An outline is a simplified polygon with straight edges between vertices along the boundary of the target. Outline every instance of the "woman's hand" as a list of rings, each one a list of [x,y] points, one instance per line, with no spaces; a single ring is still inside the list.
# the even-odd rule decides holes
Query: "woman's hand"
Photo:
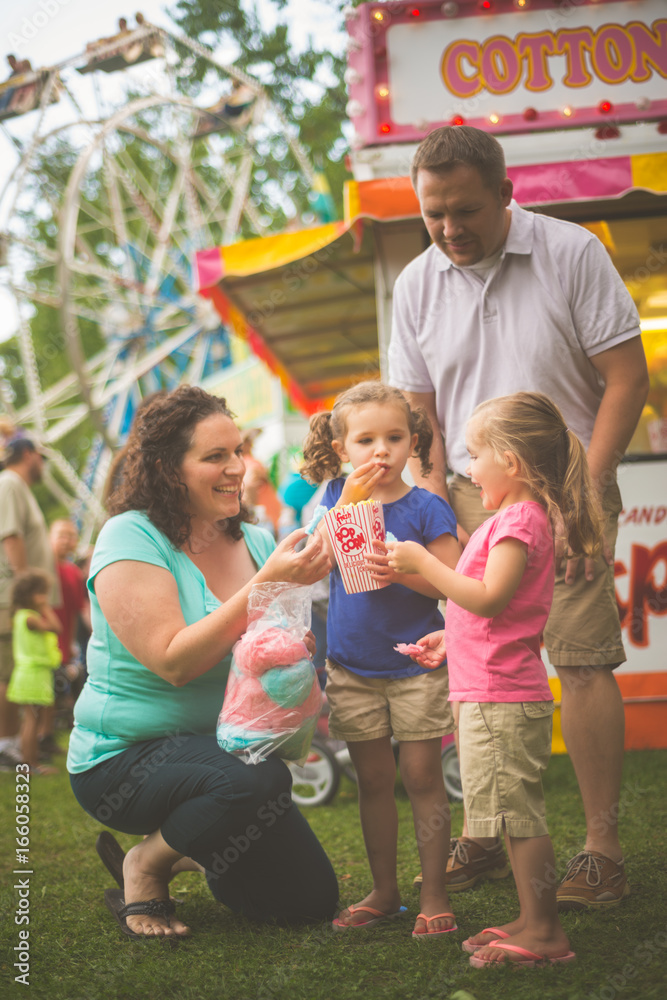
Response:
[[[340,498],[336,506],[351,504],[370,499],[374,488],[379,483],[387,468],[372,461],[360,465],[346,478]]]
[[[312,536],[308,536],[304,529],[298,529],[286,537],[271,554],[259,573],[260,581],[287,582],[309,585],[322,579],[331,570],[331,561],[318,531]],[[297,553],[296,546],[304,539],[308,539],[306,546]]]
[[[427,635],[417,641],[417,645],[423,648],[423,652],[415,655],[410,658],[427,669],[434,669],[440,666],[444,660],[446,655],[445,640],[445,634],[444,630],[440,630]]]
[[[420,573],[424,560],[429,557],[429,553],[424,547],[413,541],[403,541],[401,542],[391,542],[387,543],[389,567],[399,573]]]

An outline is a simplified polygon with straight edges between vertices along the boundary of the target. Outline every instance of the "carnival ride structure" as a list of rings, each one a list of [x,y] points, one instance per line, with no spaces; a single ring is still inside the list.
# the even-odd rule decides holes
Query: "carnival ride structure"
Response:
[[[113,452],[127,437],[137,405],[147,393],[184,382],[195,383],[233,362],[229,333],[211,305],[192,290],[191,263],[195,251],[244,236],[265,234],[274,226],[297,211],[287,183],[271,182],[272,161],[289,159],[287,175],[293,190],[310,191],[316,186],[316,176],[296,135],[258,81],[231,64],[221,63],[204,45],[141,20],[136,28],[89,44],[85,51],[53,66],[13,77],[0,87],[0,126],[17,151],[17,163],[0,196],[0,276],[16,300],[19,320],[17,335],[26,399],[17,402],[5,380],[0,379],[1,405],[15,423],[30,430],[51,459],[46,485],[81,523],[83,537],[90,536],[105,514],[99,500]],[[178,89],[178,72],[202,58],[223,97],[211,108],[201,107]],[[81,79],[92,78],[96,114],[85,112],[80,99]],[[132,93],[111,83],[112,75],[142,62],[131,78]],[[11,131],[14,120],[31,111],[35,123],[26,138]],[[49,332],[46,345],[32,335],[37,312]],[[238,92],[243,93],[242,115],[238,110]]]

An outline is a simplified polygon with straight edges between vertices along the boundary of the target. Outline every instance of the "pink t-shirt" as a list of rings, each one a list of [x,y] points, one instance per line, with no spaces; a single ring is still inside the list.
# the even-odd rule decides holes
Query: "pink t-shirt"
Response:
[[[527,545],[527,561],[525,571],[516,592],[502,613],[492,618],[481,617],[465,610],[451,600],[447,602],[445,632],[451,701],[500,702],[544,701],[552,698],[540,652],[540,638],[551,608],[554,584],[553,532],[545,510],[536,502],[521,502],[507,507],[485,522],[473,533],[457,565],[457,572],[482,581],[491,548],[505,539],[516,538]]]

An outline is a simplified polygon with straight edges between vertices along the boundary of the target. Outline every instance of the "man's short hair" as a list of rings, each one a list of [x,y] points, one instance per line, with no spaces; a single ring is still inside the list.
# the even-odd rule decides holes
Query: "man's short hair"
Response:
[[[17,436],[6,442],[4,452],[4,465],[7,467],[17,464],[22,460],[26,452],[36,452],[37,448],[35,444],[30,438],[23,436]]]
[[[437,173],[444,173],[462,164],[474,167],[478,170],[484,184],[488,187],[496,190],[507,176],[504,153],[501,145],[492,135],[474,127],[462,125],[463,126],[444,126],[433,131],[421,142],[416,151],[411,165],[411,180],[416,191],[418,170],[422,169]]]

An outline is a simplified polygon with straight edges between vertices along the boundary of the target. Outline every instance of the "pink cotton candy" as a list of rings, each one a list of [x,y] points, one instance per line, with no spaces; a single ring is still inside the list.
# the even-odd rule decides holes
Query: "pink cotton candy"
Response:
[[[309,655],[307,648],[303,642],[295,638],[285,629],[270,627],[261,631],[249,632],[242,636],[234,649],[234,656],[239,667],[248,675],[259,676],[273,667],[290,665]]]
[[[420,646],[414,643],[398,643],[393,648],[402,655],[411,656],[418,655],[424,652],[423,647]]]
[[[286,708],[276,704],[265,691],[257,678],[243,675],[233,672],[230,676],[223,704],[221,717],[224,722],[238,727],[273,733],[299,728],[308,717],[319,714],[321,702],[321,691],[316,676],[307,698],[299,706]]]
[[[223,704],[225,721],[240,726],[246,726],[250,721],[262,715],[273,704],[264,691],[259,680],[253,677],[241,677],[236,674],[230,674]]]

